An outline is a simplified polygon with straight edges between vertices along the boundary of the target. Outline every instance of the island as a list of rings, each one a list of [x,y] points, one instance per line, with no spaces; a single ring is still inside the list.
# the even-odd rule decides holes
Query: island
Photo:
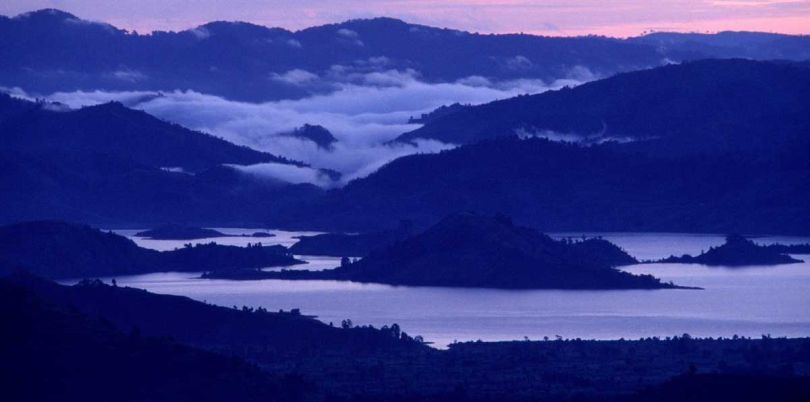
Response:
[[[151,229],[139,232],[134,235],[145,238],[157,240],[190,240],[219,237],[226,237],[227,235],[216,230],[196,227],[171,224],[167,224]]]
[[[289,248],[291,252],[298,255],[362,257],[368,255],[372,250],[388,246],[405,239],[412,234],[412,222],[402,220],[397,228],[390,230],[354,234],[344,233],[327,233],[310,236],[301,236],[298,241]]]
[[[804,262],[785,254],[783,250],[790,250],[789,246],[777,245],[761,246],[740,235],[733,234],[726,236],[724,245],[713,247],[697,256],[685,255],[679,257],[673,256],[657,261],[663,263],[678,263],[701,264],[711,266],[725,266],[732,267],[762,265],[777,265]],[[796,247],[800,250],[801,245]]]
[[[289,250],[282,246],[264,246],[258,242],[244,247],[220,245],[213,242],[195,245],[187,244],[183,247],[162,252],[138,246],[135,242],[123,236],[111,232],[107,232],[85,225],[54,221],[39,221],[0,226],[0,275],[22,270],[51,279],[59,279],[127,275],[172,271],[193,272],[282,267],[306,263],[293,257]]]
[[[354,262],[345,257],[340,267],[325,271],[292,270],[270,271],[250,270],[235,270],[206,272],[204,278],[247,279],[323,279],[378,283],[395,285],[519,289],[665,289],[682,288],[671,283],[665,283],[650,275],[634,275],[614,268],[620,265],[638,262],[618,247],[602,239],[587,239],[582,241],[556,240],[535,230],[513,224],[509,218],[502,216],[493,217],[469,213],[459,213],[447,217],[426,231],[390,246],[375,250],[366,257]]]
[[[785,254],[810,254],[810,243],[806,243],[802,244],[770,244],[763,247],[773,251]]]

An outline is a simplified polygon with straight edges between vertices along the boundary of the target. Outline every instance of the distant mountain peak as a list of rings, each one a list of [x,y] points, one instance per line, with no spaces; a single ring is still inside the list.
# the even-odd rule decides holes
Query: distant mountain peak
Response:
[[[69,28],[74,29],[78,27],[91,28],[111,33],[116,32],[125,32],[107,23],[82,19],[70,13],[58,9],[50,8],[20,14],[9,20],[22,25],[31,27],[45,31],[58,30]]]
[[[50,19],[63,21],[64,20],[79,20],[79,18],[72,14],[58,9],[52,8],[47,8],[19,14],[13,18],[18,19]]]
[[[326,149],[331,149],[337,140],[327,129],[322,126],[318,125],[304,124],[304,125],[290,132],[282,133],[282,136],[298,138],[304,140],[310,141],[316,144],[319,148]]]
[[[212,34],[233,36],[240,37],[248,37],[253,35],[262,36],[268,36],[274,34],[291,34],[291,32],[281,28],[271,27],[240,21],[213,21],[184,32],[197,32],[201,30],[205,30]]]

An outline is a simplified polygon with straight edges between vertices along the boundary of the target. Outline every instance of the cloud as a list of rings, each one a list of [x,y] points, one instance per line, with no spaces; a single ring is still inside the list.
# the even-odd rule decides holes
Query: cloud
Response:
[[[348,29],[342,28],[337,31],[338,36],[339,35],[348,38],[357,38],[359,34],[355,31]]]
[[[282,74],[274,73],[270,76],[273,80],[289,84],[298,86],[310,83],[319,79],[318,75],[302,69],[294,69],[286,72]]]
[[[529,138],[542,138],[557,142],[577,143],[586,145],[599,144],[607,142],[625,143],[638,141],[638,138],[624,136],[620,137],[606,135],[607,127],[603,127],[599,132],[589,133],[564,133],[551,130],[521,127],[513,131],[522,139]]]
[[[514,70],[518,71],[531,69],[534,65],[530,59],[522,55],[517,55],[513,57],[506,59],[505,64],[506,64],[506,68],[510,70]]]
[[[403,71],[395,70],[389,70],[381,72],[373,72],[361,75],[363,84],[377,86],[403,86],[416,81],[419,74],[414,69],[407,69]]]
[[[478,104],[528,93],[535,93],[581,83],[580,79],[592,77],[589,71],[579,68],[571,69],[570,77],[548,83],[533,78],[498,82],[475,76],[453,82],[429,83],[420,80],[416,70],[379,70],[388,60],[377,58],[357,61],[347,66],[334,67],[320,78],[304,70],[290,70],[277,78],[298,83],[308,82],[332,88],[331,92],[298,99],[259,103],[238,102],[207,94],[180,90],[158,92],[140,91],[118,92],[92,91],[61,92],[48,95],[48,99],[76,107],[117,100],[130,107],[143,110],[162,119],[221,137],[232,142],[304,162],[316,168],[333,169],[343,174],[342,184],[349,180],[367,175],[393,159],[413,153],[436,152],[454,146],[434,141],[421,141],[414,144],[389,144],[400,134],[416,129],[420,125],[407,123],[410,116],[418,116],[441,106],[455,103]],[[335,185],[312,171],[272,166],[263,166],[243,170],[292,182],[308,182],[325,187]],[[318,124],[329,130],[338,141],[327,151],[308,140],[282,135],[305,124]]]
[[[298,184],[310,183],[325,188],[333,187],[336,183],[325,174],[316,169],[276,163],[263,163],[246,166],[238,165],[227,165],[241,172],[262,178],[269,178],[279,180],[287,183]]]
[[[121,81],[133,83],[145,80],[147,77],[146,75],[138,71],[129,69],[122,69],[114,71],[109,75],[113,78]]]
[[[210,37],[212,33],[206,28],[201,26],[196,28],[195,28],[188,31],[190,33],[196,38],[200,40],[206,39]]]

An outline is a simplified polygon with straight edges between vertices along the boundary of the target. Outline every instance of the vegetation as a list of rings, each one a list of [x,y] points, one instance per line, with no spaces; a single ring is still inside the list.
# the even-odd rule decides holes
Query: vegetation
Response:
[[[32,290],[4,280],[0,282],[0,316],[3,320],[4,341],[0,347],[0,370],[3,374],[3,395],[6,400],[73,401],[134,400],[257,401],[275,400],[294,401],[302,397],[303,385],[297,377],[273,376],[242,360],[190,347],[167,338],[144,337],[137,329],[125,332],[105,319],[93,318],[63,304],[54,305],[42,299]]]
[[[577,138],[589,142],[655,140],[667,155],[715,152],[719,150],[739,149],[761,152],[788,142],[807,138],[803,134],[810,121],[807,93],[810,89],[810,70],[802,63],[759,62],[748,60],[701,60],[681,64],[625,73],[571,88],[512,98],[460,109],[430,121],[425,126],[399,137],[399,141],[411,141],[418,138],[435,139],[448,143],[468,144],[487,139],[521,133],[525,135],[566,135],[572,142]]]
[[[614,231],[807,234],[810,227],[810,183],[808,179],[807,144],[783,144],[773,153],[708,153],[700,155],[670,155],[665,144],[652,140],[641,143],[592,145],[566,144],[539,138],[504,137],[461,147],[436,154],[402,157],[386,165],[373,174],[323,196],[279,211],[280,223],[327,230],[371,231],[393,226],[403,219],[411,219],[416,227],[427,227],[445,216],[462,211],[473,211],[484,214],[505,214],[520,222],[545,232]],[[637,148],[643,145],[659,151],[643,151]]]
[[[659,262],[694,263],[715,266],[737,266],[760,265],[773,265],[803,262],[781,252],[784,246],[779,245],[771,246],[761,246],[739,235],[733,234],[727,236],[723,245],[717,247],[713,247],[697,256],[684,255],[680,257],[671,256]]]
[[[549,82],[575,74],[578,69],[603,77],[620,72],[661,65],[665,59],[677,62],[697,59],[735,57],[754,59],[780,59],[807,60],[810,53],[807,37],[764,33],[732,32],[701,36],[663,37],[659,34],[622,40],[591,35],[578,37],[554,37],[519,34],[498,35],[473,33],[414,24],[390,18],[361,19],[307,28],[296,32],[241,22],[213,22],[183,31],[139,34],[101,23],[93,23],[59,10],[40,10],[16,18],[0,17],[0,60],[8,61],[0,66],[0,85],[44,93],[80,89],[143,90],[180,87],[233,99],[255,102],[299,98],[326,91],[322,85],[301,86],[268,79],[268,74],[300,69],[328,77],[329,67],[354,62],[383,62],[382,68],[404,71],[414,67],[427,82],[452,82],[472,76],[486,77],[496,82],[524,78],[535,78]],[[121,66],[138,73],[133,80],[110,79],[108,72]],[[355,32],[362,41],[363,46],[336,33],[342,30]],[[64,74],[47,74],[51,71],[64,71]]]
[[[29,102],[0,93],[0,139],[4,143],[0,153],[0,187],[4,195],[0,201],[0,223],[11,223],[31,220],[56,219],[132,226],[153,224],[157,222],[205,222],[205,226],[222,226],[216,223],[252,222],[261,224],[269,210],[285,203],[316,196],[323,191],[312,185],[292,185],[255,178],[222,164],[248,164],[270,162],[303,166],[303,164],[233,144],[221,139],[165,122],[141,111],[129,109],[116,102],[75,110],[55,111],[53,104]]]

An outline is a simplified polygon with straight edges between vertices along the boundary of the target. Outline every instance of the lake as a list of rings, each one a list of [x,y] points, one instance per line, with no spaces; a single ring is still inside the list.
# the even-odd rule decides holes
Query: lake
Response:
[[[455,341],[481,340],[485,341],[554,338],[615,339],[688,334],[704,337],[741,335],[758,337],[764,334],[793,337],[810,336],[810,262],[764,267],[723,268],[681,264],[640,264],[621,268],[632,273],[647,273],[680,285],[701,287],[705,290],[537,291],[476,289],[418,288],[331,281],[288,281],[278,280],[238,281],[198,279],[199,273],[160,273],[116,278],[120,285],[142,288],[157,293],[181,295],[223,306],[261,306],[271,310],[300,308],[304,314],[316,315],[320,320],[337,325],[344,319],[350,319],[357,325],[383,325],[397,323],[410,335],[420,335],[440,348]],[[724,237],[717,235],[639,233],[603,233],[597,234],[615,243],[640,260],[654,259],[682,253],[696,254],[709,247],[722,244]],[[194,241],[241,245],[253,243],[292,245],[296,236],[311,233],[270,230],[276,238],[227,237]],[[136,231],[116,231],[132,238],[142,246],[162,250],[180,247],[189,241],[145,240],[133,236]],[[326,269],[339,265],[339,258],[300,256],[311,263],[300,267],[307,269]],[[753,239],[760,243],[810,243],[810,238],[760,237]],[[216,229],[229,234],[252,233],[251,229]],[[800,259],[810,261],[810,255],[795,255]],[[582,234],[554,234],[557,238]]]

